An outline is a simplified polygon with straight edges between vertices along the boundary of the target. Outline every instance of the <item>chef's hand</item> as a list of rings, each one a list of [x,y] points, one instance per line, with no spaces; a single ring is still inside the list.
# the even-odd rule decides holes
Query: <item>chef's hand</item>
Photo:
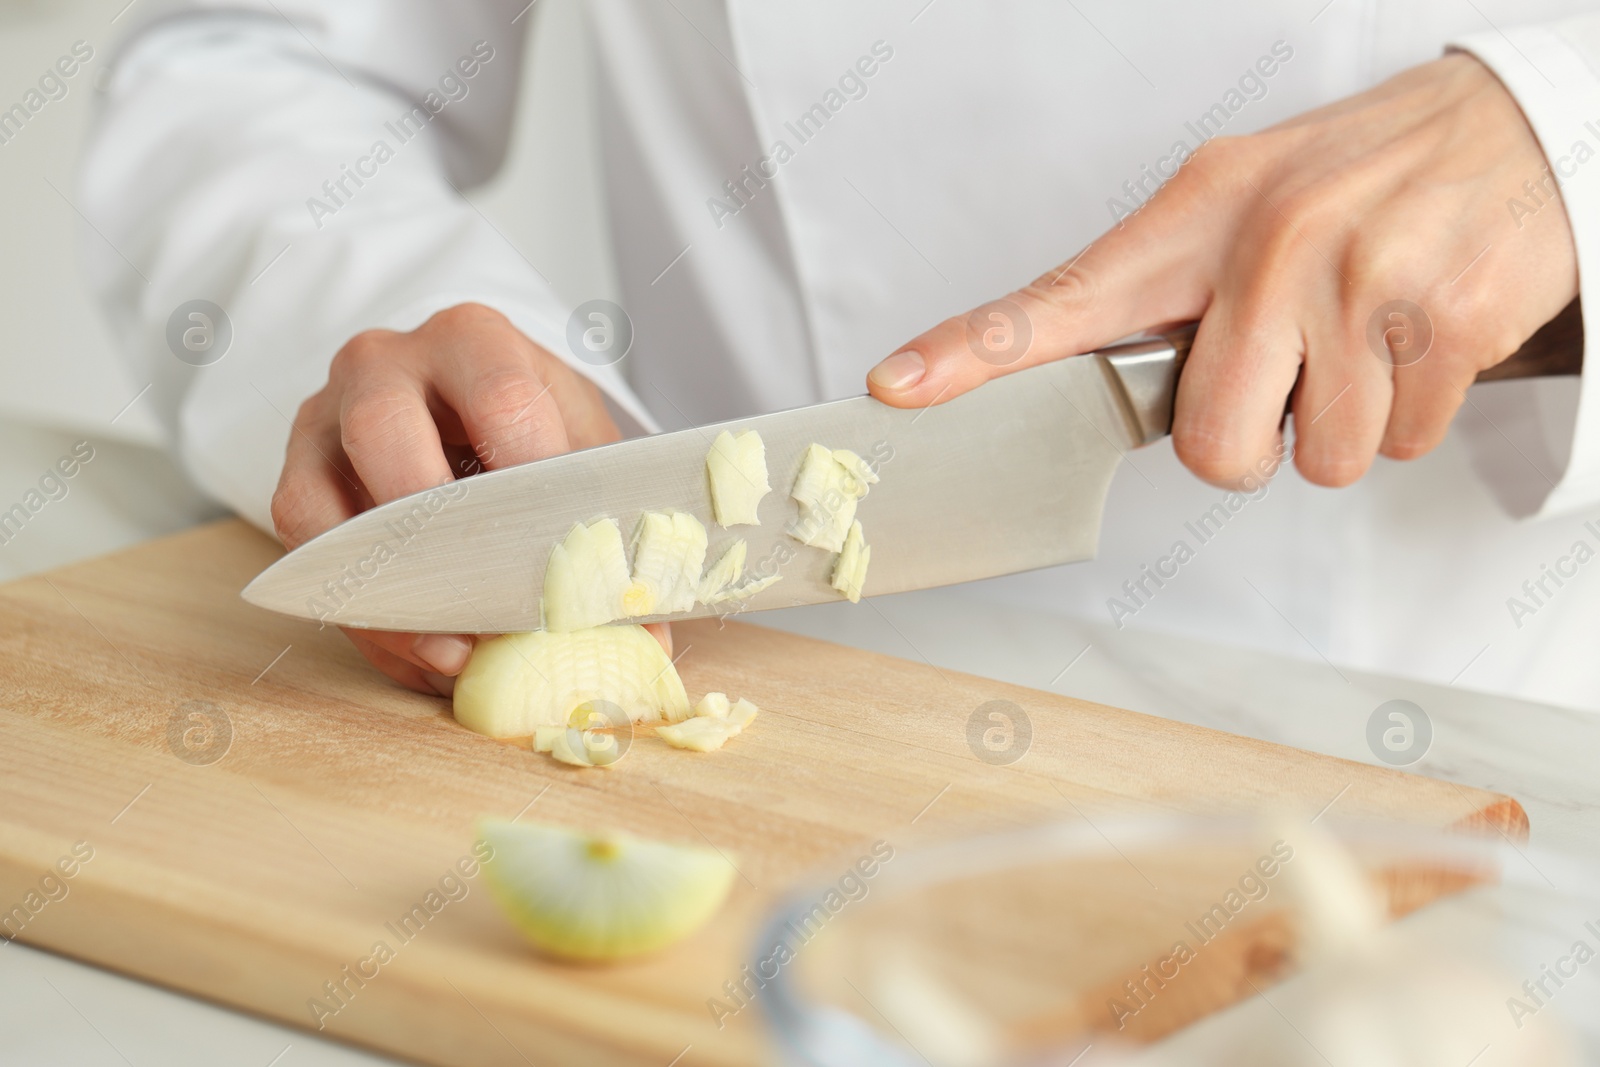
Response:
[[[1398,460],[1421,456],[1441,441],[1474,375],[1506,358],[1576,295],[1576,256],[1566,215],[1545,174],[1545,158],[1517,105],[1493,75],[1467,55],[1457,54],[1411,69],[1364,93],[1254,135],[1212,140],[1138,211],[1069,262],[1006,298],[1032,325],[1027,351],[1004,353],[1007,308],[998,305],[946,320],[883,360],[868,376],[872,395],[899,407],[945,402],[999,375],[1090,350],[1154,325],[1199,319],[1201,324],[1179,386],[1172,434],[1177,455],[1201,479],[1232,488],[1273,448],[1292,392],[1296,466],[1310,482],[1337,487],[1358,480],[1379,452]],[[1369,318],[1394,300],[1412,301],[1432,320],[1432,348],[1414,364],[1379,358],[1368,344]],[[1383,314],[1379,334],[1387,327],[1420,326]],[[1535,210],[1514,218],[1509,197]]]
[[[502,314],[481,305],[463,304],[441,311],[411,333],[371,329],[352,338],[332,360],[328,384],[299,408],[271,511],[278,536],[290,550],[365,509],[487,469],[492,470],[614,440],[620,436],[594,386],[515,328]],[[353,643],[379,670],[416,691],[448,696],[473,647],[467,636],[344,629]]]

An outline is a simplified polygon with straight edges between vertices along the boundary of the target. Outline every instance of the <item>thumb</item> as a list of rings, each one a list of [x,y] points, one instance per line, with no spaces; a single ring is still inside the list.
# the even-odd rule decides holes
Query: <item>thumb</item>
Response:
[[[870,394],[893,407],[922,407],[948,401],[992,379],[1039,364],[1078,355],[1154,326],[1200,318],[1210,300],[1221,241],[1212,240],[1216,225],[1205,212],[1183,211],[1179,196],[1162,203],[1159,193],[1142,212],[1100,237],[1078,256],[1011,294],[944,321],[915,338],[875,366],[866,377]]]

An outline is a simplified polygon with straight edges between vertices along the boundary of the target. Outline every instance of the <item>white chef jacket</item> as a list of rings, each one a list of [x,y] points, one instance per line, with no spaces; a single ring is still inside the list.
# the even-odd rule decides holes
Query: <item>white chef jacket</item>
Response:
[[[1552,161],[1600,141],[1600,16],[1569,0],[1249,0],[1221,5],[1169,0],[813,2],[590,0],[610,225],[634,346],[619,366],[573,365],[599,383],[627,432],[724,419],[863,392],[864,372],[926,326],[1006,292],[1072,255],[1136,203],[1179,143],[1249,132],[1362,89],[1453,46],[1476,54],[1513,92]],[[458,194],[494,173],[513,129],[526,0],[231,0],[148,3],[118,54],[80,182],[82,210],[106,239],[89,246],[92,280],[197,483],[264,529],[294,408],[324,383],[330,356],[359,329],[412,329],[434,311],[470,299],[497,307],[549,350],[570,359],[566,306],[528,258]],[[1379,462],[1357,487],[1321,490],[1285,469],[1264,495],[1240,502],[1188,475],[1165,442],[1133,453],[1112,486],[1098,560],[975,585],[974,593],[1092,619],[1222,640],[1335,663],[1600,710],[1600,563],[1600,424],[1600,374],[1582,378],[1477,387],[1445,446],[1418,462]],[[1600,308],[1600,162],[1562,167],[1586,305]],[[235,336],[225,359],[198,369],[173,359],[165,339],[169,312],[196,297],[225,307]],[[1124,589],[1184,539],[1193,552],[1175,575],[1133,602]],[[1219,502],[1228,520],[1203,543],[1188,531]]]

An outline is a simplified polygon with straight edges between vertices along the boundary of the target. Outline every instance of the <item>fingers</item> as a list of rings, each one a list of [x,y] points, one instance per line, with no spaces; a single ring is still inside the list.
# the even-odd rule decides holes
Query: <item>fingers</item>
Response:
[[[542,369],[538,372],[551,384],[551,392],[561,412],[570,447],[575,449],[591,447],[620,440],[622,435],[606,407],[599,388],[555,357],[541,351],[537,361]]]
[[[341,444],[336,412],[325,390],[306,401],[297,413],[287,447],[285,465],[270,505],[274,528],[286,548],[293,549],[372,504],[358,482]]]
[[[534,370],[528,347],[507,347],[496,338],[467,335],[456,339],[452,358],[442,364],[435,384],[441,399],[455,411],[480,462],[488,469],[499,469],[566,452],[571,448],[553,388]]]
[[[401,661],[418,671],[431,676],[428,691],[449,695],[453,689],[453,679],[466,665],[473,649],[472,639],[463,635],[417,634],[344,628],[344,632],[354,640],[383,650],[388,656]],[[405,677],[386,671],[398,680],[410,684]]]
[[[1294,413],[1295,467],[1312,484],[1334,487],[1352,484],[1366,472],[1386,435],[1394,392],[1389,365],[1367,348],[1361,298],[1346,299],[1339,292],[1317,293],[1312,278],[1288,269],[1250,288],[1220,296],[1202,322],[1179,383],[1172,431],[1175,451],[1187,467],[1204,480],[1224,488],[1237,488],[1277,446],[1286,405]]]
[[[1411,339],[1422,346],[1397,361],[1392,371],[1394,398],[1388,424],[1379,447],[1381,454],[1397,460],[1410,460],[1425,454],[1442,442],[1479,369],[1491,365],[1507,351],[1516,348],[1512,340],[1452,335],[1448,328],[1435,335],[1435,322],[1429,320],[1426,338]],[[1454,321],[1442,315],[1443,321]]]
[[[1388,423],[1394,391],[1389,365],[1366,348],[1363,319],[1353,307],[1333,321],[1320,324],[1308,339],[1303,375],[1293,401],[1296,446],[1295,467],[1312,484],[1339,488],[1353,483],[1366,473],[1374,459]]]
[[[327,389],[302,404],[291,433],[284,470],[272,503],[273,524],[287,548],[292,549],[374,503],[372,496],[356,480],[356,469],[346,453],[341,436],[337,405]],[[464,667],[472,648],[471,639],[456,635],[420,635],[346,629],[347,634],[371,663],[394,679],[421,693],[449,696],[453,691],[453,676]]]
[[[360,383],[347,392],[340,419],[342,447],[376,505],[450,482],[452,477],[436,425],[426,403],[422,383],[401,370],[397,362],[379,366],[369,359],[362,370]],[[415,634],[346,630],[375,666],[413,689],[448,696],[453,692],[453,677],[464,667],[472,649],[471,640],[463,635]]]
[[[1200,325],[1178,384],[1172,430],[1174,448],[1181,461],[1200,478],[1224,488],[1234,488],[1254,472],[1259,477],[1260,462],[1277,445],[1285,403],[1298,375],[1304,347],[1299,328],[1289,312],[1260,307],[1238,298],[1219,299]]]
[[[1426,454],[1442,443],[1456,414],[1466,399],[1465,389],[1473,382],[1455,380],[1455,375],[1435,373],[1441,367],[1427,371],[1395,370],[1394,404],[1389,423],[1377,450],[1390,459],[1411,460]]]
[[[419,382],[398,371],[368,375],[362,385],[346,394],[340,415],[342,445],[361,481],[377,505],[450,482],[453,478],[440,437]]]
[[[381,634],[377,632],[346,629],[345,633],[366,659],[385,674],[409,688],[425,695],[449,697],[453,695],[454,679],[428,670],[398,655],[383,643],[383,638],[410,637],[414,635]]]
[[[330,392],[338,397],[337,443],[372,504],[383,504],[454,480],[435,419],[428,405],[428,380],[439,360],[419,359],[418,337],[371,330],[354,338],[336,357],[330,371]],[[465,665],[473,647],[470,639],[462,635],[416,634],[345,630],[370,661],[382,671],[416,691],[449,696],[453,690],[453,678]]]
[[[441,311],[409,334],[374,329],[355,336],[332,360],[328,386],[301,409],[273,506],[274,522],[290,548],[363,510],[453,481],[452,457],[469,473],[477,468],[463,450],[470,445],[482,468],[503,468],[620,437],[595,387],[521,334],[503,315],[480,305],[465,304]],[[474,647],[466,635],[396,633],[346,629],[351,640],[376,667],[413,690],[449,696]],[[670,632],[663,628],[655,634],[670,651]]]
[[[416,339],[389,331],[373,330],[357,335],[341,349],[330,365],[329,393],[338,398],[338,422],[342,449],[375,505],[442,485],[453,479],[438,429],[427,404],[426,380],[427,366],[410,357]]]
[[[450,353],[433,385],[460,422],[466,437],[480,463],[487,469],[498,469],[621,438],[594,385],[525,338],[503,315],[484,306],[468,304],[441,311],[420,332],[435,337]]]
[[[1199,318],[1208,304],[1225,249],[1225,213],[1211,206],[1198,210],[1216,175],[1207,152],[1202,152],[1138,212],[1102,236],[1079,256],[1004,298],[938,324],[890,355],[867,375],[871,395],[893,406],[914,407],[947,401],[991,379],[1049,361],[1079,354],[1151,327]]]

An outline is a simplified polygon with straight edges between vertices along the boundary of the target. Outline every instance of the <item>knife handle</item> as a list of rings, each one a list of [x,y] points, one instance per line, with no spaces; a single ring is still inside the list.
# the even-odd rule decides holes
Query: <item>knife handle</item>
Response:
[[[1584,358],[1583,318],[1579,298],[1574,298],[1557,316],[1542,326],[1509,358],[1477,375],[1476,381],[1482,382],[1517,378],[1578,375],[1582,373]]]
[[[1115,381],[1138,432],[1139,444],[1149,444],[1170,433],[1177,379],[1188,354],[1198,324],[1194,323],[1156,330],[1151,338],[1110,346],[1096,352]],[[1538,329],[1513,355],[1476,376],[1477,383],[1520,378],[1580,375],[1583,368],[1583,322],[1580,301],[1575,297],[1558,315]]]

